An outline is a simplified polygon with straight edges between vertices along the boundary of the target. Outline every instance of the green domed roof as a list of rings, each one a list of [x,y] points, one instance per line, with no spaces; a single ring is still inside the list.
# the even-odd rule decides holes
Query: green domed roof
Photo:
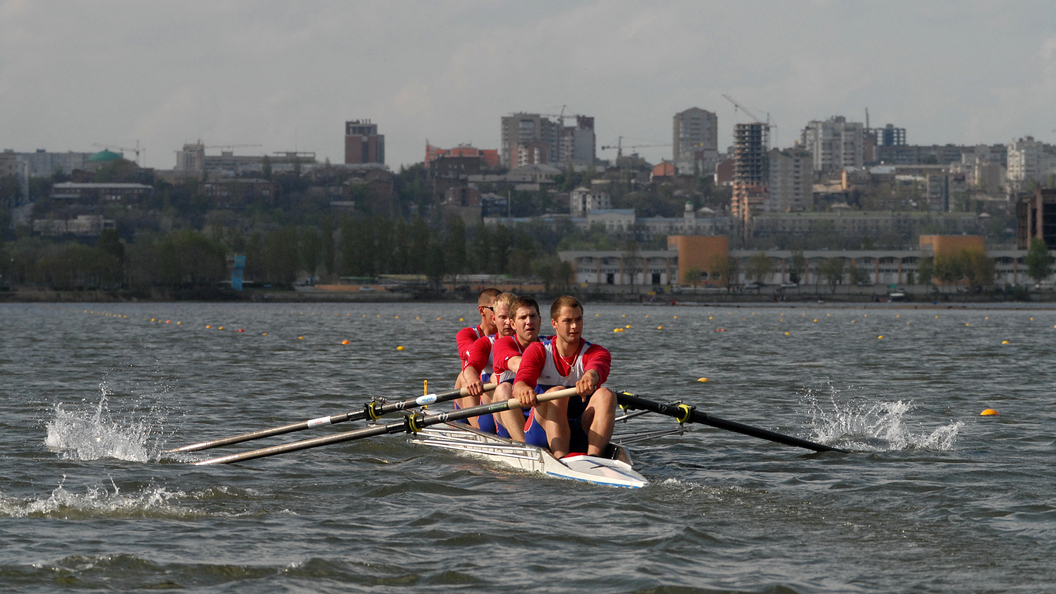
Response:
[[[117,160],[123,158],[123,155],[109,150],[105,150],[95,154],[88,158],[88,162],[105,162]]]

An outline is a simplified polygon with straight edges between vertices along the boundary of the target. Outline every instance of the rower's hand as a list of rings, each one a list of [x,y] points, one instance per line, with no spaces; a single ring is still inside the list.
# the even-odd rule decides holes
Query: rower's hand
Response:
[[[531,408],[537,404],[537,398],[534,389],[522,382],[518,382],[514,387],[513,391],[513,395],[519,402],[522,408]]]
[[[599,377],[596,371],[592,369],[586,372],[580,380],[576,382],[577,393],[585,403],[589,395],[593,394],[597,387]]]
[[[472,368],[468,368],[463,374],[462,378],[463,386],[466,389],[468,396],[479,397],[483,394],[483,383],[478,375]]]

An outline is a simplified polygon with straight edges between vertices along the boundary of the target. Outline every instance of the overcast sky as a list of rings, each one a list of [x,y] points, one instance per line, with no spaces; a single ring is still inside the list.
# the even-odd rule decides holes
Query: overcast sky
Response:
[[[0,0],[0,150],[91,151],[94,143],[147,147],[144,165],[171,170],[181,144],[201,139],[207,145],[262,145],[235,149],[239,155],[289,150],[315,151],[319,160],[343,161],[343,124],[348,119],[371,119],[385,136],[390,167],[423,161],[425,140],[443,147],[469,142],[480,148],[499,148],[500,116],[517,111],[594,115],[600,157],[615,157],[601,145],[671,143],[673,113],[695,106],[718,113],[720,148],[730,145],[733,123],[747,120],[722,94],[777,122],[776,144],[790,146],[808,121],[838,115],[863,122],[867,107],[874,126],[890,123],[906,128],[910,144],[1004,143],[1025,135],[1056,142],[1056,6],[1051,2],[919,1],[834,2],[567,1],[289,2]],[[639,150],[652,161],[671,157],[670,147]]]

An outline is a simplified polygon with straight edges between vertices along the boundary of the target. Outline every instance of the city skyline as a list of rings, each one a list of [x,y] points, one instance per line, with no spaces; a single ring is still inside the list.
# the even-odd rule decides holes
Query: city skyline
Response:
[[[717,113],[719,150],[731,145],[733,125],[750,121],[723,94],[777,123],[770,145],[790,147],[808,122],[838,115],[862,123],[868,107],[872,127],[892,123],[907,130],[909,144],[1007,143],[1024,135],[1054,143],[1056,123],[1047,104],[1056,89],[1056,37],[1045,27],[1046,4],[961,2],[859,4],[821,1],[774,5],[763,3],[536,3],[529,5],[470,1],[439,4],[323,3],[304,6],[268,2],[220,6],[193,2],[165,5],[124,2],[61,4],[5,0],[0,3],[0,91],[6,109],[0,115],[0,150],[89,151],[96,144],[146,147],[144,166],[172,170],[183,143],[262,145],[246,154],[308,149],[333,163],[344,162],[344,122],[369,118],[386,138],[386,163],[391,167],[420,162],[426,139],[438,147],[470,143],[481,149],[500,149],[500,118],[515,112],[585,114],[594,117],[599,158],[616,157],[602,145],[670,143],[671,116],[694,106]],[[653,163],[671,157],[670,146],[638,151]]]

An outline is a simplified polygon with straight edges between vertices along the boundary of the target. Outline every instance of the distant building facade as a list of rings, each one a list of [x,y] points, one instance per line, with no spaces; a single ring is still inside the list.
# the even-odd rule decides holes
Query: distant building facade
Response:
[[[717,135],[718,119],[715,113],[697,107],[693,107],[682,112],[676,113],[673,119],[673,161],[681,174],[701,174],[713,173],[719,160]]]
[[[769,198],[765,210],[769,212],[798,212],[810,210],[813,204],[812,183],[812,155],[807,151],[795,148],[782,150],[774,148],[769,153],[769,174],[768,178]]]
[[[735,219],[739,221],[742,234],[746,233],[752,214],[764,211],[768,193],[767,185],[769,173],[768,160],[769,128],[767,124],[757,123],[736,123],[734,130],[734,162],[733,191],[731,211]]]
[[[378,126],[369,120],[355,120],[345,122],[345,164],[365,164],[370,163],[385,164],[385,136],[378,134]]]
[[[864,125],[860,123],[848,122],[844,116],[834,116],[826,121],[810,121],[802,134],[802,147],[813,155],[813,170],[817,172],[833,173],[847,167],[860,167],[864,165],[865,145]]]
[[[462,145],[449,149],[440,148],[432,145],[427,141],[426,144],[426,154],[424,164],[427,169],[431,167],[431,163],[439,158],[456,157],[470,159],[479,159],[483,167],[496,169],[500,167],[500,158],[498,149],[480,149],[467,145]]]
[[[572,217],[586,217],[591,211],[600,210],[606,210],[612,208],[611,198],[609,194],[604,192],[599,192],[583,187],[578,187],[570,193],[570,213]]]
[[[1027,190],[1031,182],[1044,183],[1050,174],[1056,173],[1056,147],[1039,141],[1035,141],[1033,137],[1029,136],[1009,143],[1007,150],[1007,180],[1010,192],[1017,192]]]

